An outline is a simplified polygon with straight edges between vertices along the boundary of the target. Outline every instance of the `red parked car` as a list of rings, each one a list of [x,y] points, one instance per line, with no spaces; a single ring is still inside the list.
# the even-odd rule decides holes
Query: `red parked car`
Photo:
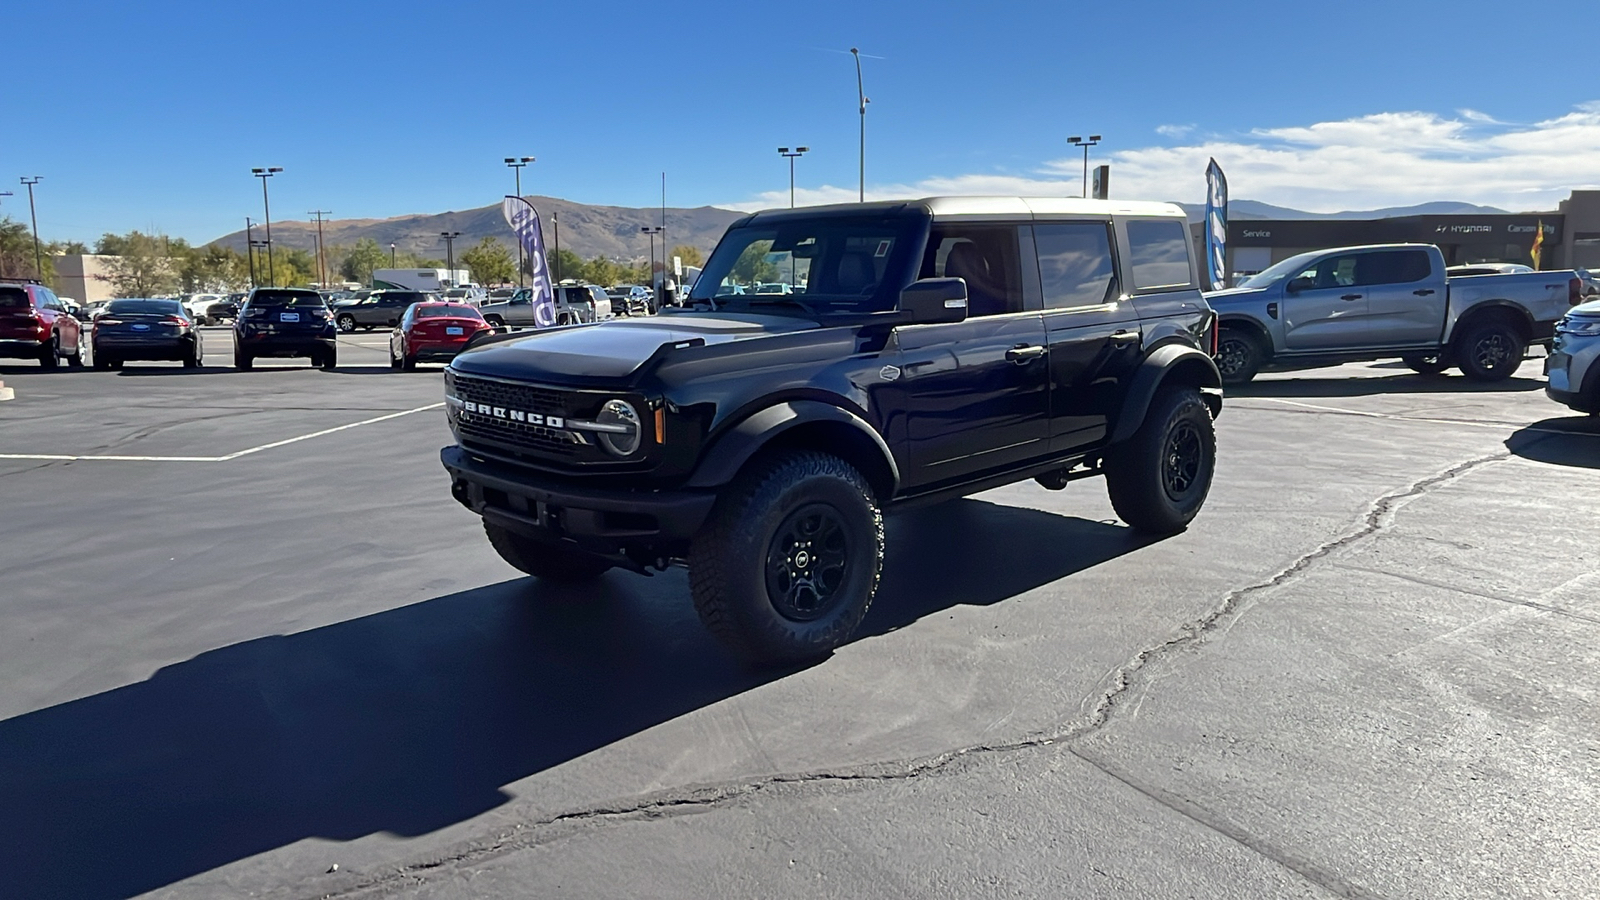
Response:
[[[471,338],[478,332],[492,330],[475,308],[463,304],[440,302],[420,302],[410,305],[391,334],[390,345],[391,367],[397,369],[413,370],[419,361],[448,362],[464,349]]]
[[[0,358],[25,358],[38,359],[44,368],[55,368],[61,358],[74,368],[82,365],[80,345],[81,325],[68,311],[65,305],[50,289],[36,282],[14,281],[0,281]]]

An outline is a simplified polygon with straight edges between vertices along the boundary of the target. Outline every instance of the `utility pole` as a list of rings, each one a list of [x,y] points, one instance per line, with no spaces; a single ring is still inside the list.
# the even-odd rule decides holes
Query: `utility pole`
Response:
[[[662,274],[656,294],[658,307],[663,303],[665,295],[667,262],[666,223],[666,172],[661,172],[661,218],[660,225],[662,257]],[[651,287],[656,288],[654,280]],[[652,271],[652,280],[655,275]]]
[[[270,207],[268,197],[267,179],[283,171],[282,167],[256,167],[251,170],[253,175],[260,178],[262,183],[265,218],[266,241],[268,256],[268,278],[269,286],[275,287],[275,264],[273,258],[273,246],[270,227]]]
[[[536,157],[530,156],[522,157],[508,157],[503,159],[507,166],[513,168],[516,178],[516,194],[519,199],[523,196],[520,187],[520,169],[528,164],[536,161]],[[524,286],[524,252],[520,237],[517,242],[518,252],[518,287]]]
[[[257,280],[255,268],[255,241],[253,237],[253,224],[249,216],[245,217],[247,229],[247,258],[249,267],[250,281],[252,290],[257,287]]]
[[[864,135],[866,107],[870,100],[865,97],[862,76],[859,49],[852,47],[849,51],[855,59],[856,70],[858,78],[858,92],[860,123],[859,175],[860,179],[859,198],[860,202],[864,202],[864,156],[865,140]]]
[[[327,289],[327,274],[325,262],[322,223],[322,216],[331,215],[331,211],[315,210],[308,213],[316,216],[317,228],[317,247],[319,282],[323,289]]]
[[[554,234],[556,255],[555,274],[556,283],[558,284],[562,281],[561,260],[558,217],[556,212],[552,211],[551,215]],[[519,254],[520,252],[520,240],[519,242]]]
[[[792,151],[787,147],[777,148],[780,155],[787,158],[789,162],[790,178],[790,208],[795,208],[795,159],[809,151],[809,147],[797,147]]]
[[[42,259],[38,237],[36,215],[35,211],[33,186],[41,180],[41,176],[21,177],[21,183],[27,186],[28,190],[35,259],[35,277],[42,281]]]
[[[454,275],[453,250],[453,242],[456,238],[460,237],[462,233],[458,232],[441,232],[440,236],[445,240],[447,247],[447,269],[450,274],[451,286],[455,286]]]

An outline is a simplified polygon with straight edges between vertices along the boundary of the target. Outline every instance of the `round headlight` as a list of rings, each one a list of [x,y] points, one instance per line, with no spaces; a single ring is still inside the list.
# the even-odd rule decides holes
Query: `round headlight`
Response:
[[[638,450],[642,441],[642,425],[639,415],[632,405],[622,400],[612,399],[605,404],[596,420],[597,425],[606,426],[596,434],[600,442],[609,452],[620,457],[630,456]]]

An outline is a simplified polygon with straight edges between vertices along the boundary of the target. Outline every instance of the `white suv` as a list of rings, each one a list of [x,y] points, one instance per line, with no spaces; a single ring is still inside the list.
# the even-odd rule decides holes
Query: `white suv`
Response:
[[[1600,299],[1576,306],[1556,323],[1551,353],[1546,357],[1545,370],[1548,377],[1546,396],[1573,409],[1593,415],[1600,414]]]

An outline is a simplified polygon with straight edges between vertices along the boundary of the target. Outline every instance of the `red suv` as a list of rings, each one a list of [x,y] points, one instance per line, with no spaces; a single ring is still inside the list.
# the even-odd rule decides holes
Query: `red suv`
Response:
[[[0,281],[0,358],[25,358],[38,359],[44,368],[54,368],[63,357],[70,366],[82,366],[80,346],[81,326],[52,291],[38,282],[14,281]]]

